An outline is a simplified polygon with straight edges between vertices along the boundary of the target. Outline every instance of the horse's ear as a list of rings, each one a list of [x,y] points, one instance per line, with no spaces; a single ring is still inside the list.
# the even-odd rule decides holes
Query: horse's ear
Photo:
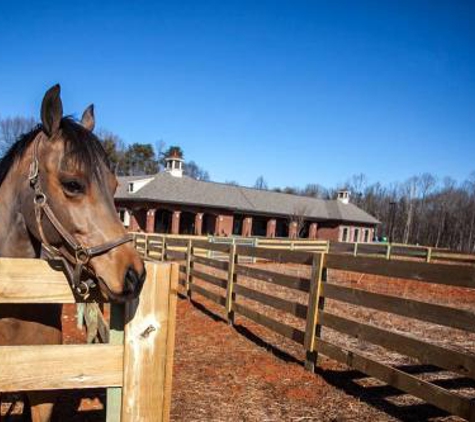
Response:
[[[41,109],[41,117],[43,128],[45,132],[48,136],[52,136],[58,132],[63,114],[63,109],[62,102],[60,96],[60,85],[58,84],[51,88],[46,92],[42,102]]]
[[[83,127],[92,132],[93,131],[95,126],[94,105],[92,104],[87,107],[82,116],[81,123]]]

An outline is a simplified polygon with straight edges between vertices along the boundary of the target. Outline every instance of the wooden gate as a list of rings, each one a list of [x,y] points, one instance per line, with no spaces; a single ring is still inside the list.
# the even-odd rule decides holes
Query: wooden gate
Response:
[[[77,345],[13,346],[0,346],[0,392],[64,389],[108,388],[107,420],[127,422],[136,421],[165,421],[169,420],[174,343],[178,268],[176,264],[164,263],[146,263],[147,277],[140,299],[122,306],[112,305],[111,344]],[[77,303],[62,272],[52,269],[47,262],[39,260],[1,258],[0,263],[0,304],[49,303]]]

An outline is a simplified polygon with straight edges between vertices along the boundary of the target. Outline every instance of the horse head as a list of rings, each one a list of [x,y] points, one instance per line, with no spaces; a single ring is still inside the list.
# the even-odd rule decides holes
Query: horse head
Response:
[[[93,106],[89,106],[85,111],[80,122],[64,116],[59,84],[46,91],[41,108],[41,125],[36,131],[24,160],[29,163],[28,176],[20,195],[21,210],[28,230],[49,251],[66,262],[75,287],[81,291],[87,285],[84,280],[93,277],[97,280],[102,293],[106,298],[116,301],[122,301],[137,297],[141,290],[145,277],[144,265],[119,219],[114,204],[114,193],[119,183],[109,167],[107,156],[99,140],[93,133],[95,122]]]

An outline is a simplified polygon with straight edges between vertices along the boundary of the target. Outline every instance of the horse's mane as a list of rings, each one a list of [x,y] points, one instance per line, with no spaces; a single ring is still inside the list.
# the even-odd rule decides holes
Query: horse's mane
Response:
[[[100,141],[94,134],[86,129],[80,124],[70,117],[65,117],[61,119],[62,138],[64,139],[65,157],[67,157],[68,163],[72,161],[80,166],[86,173],[91,175],[101,182],[102,176],[100,169],[101,162],[110,167],[109,161]],[[37,125],[34,129],[27,133],[20,136],[17,140],[0,160],[0,186],[1,186],[9,171],[16,161],[22,158],[28,147],[42,130],[42,125]]]

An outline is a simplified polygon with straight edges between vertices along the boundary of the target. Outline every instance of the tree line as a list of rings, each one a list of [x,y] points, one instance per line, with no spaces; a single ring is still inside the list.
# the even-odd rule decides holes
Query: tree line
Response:
[[[475,171],[467,179],[459,183],[450,178],[440,179],[433,175],[426,173],[412,177],[405,181],[384,185],[380,183],[370,183],[364,174],[355,175],[337,188],[327,188],[319,184],[311,183],[302,188],[295,187],[273,188],[273,191],[306,196],[323,199],[335,199],[338,189],[348,189],[351,193],[351,202],[377,218],[381,223],[377,230],[378,237],[384,237],[393,242],[416,244],[447,248],[467,252],[475,252]],[[97,132],[117,176],[123,176],[153,174],[163,170],[166,156],[177,154],[184,159],[184,154],[180,147],[172,146],[166,148],[165,142],[125,144],[121,138],[111,132],[105,130]],[[38,123],[32,118],[15,117],[11,118],[0,118],[0,158],[8,148],[20,135],[29,131]],[[193,161],[185,161],[184,173],[190,177],[205,181],[210,180],[209,173]],[[257,189],[269,190],[268,184],[261,175],[253,186]],[[238,185],[237,181],[230,181],[229,184]]]
[[[363,174],[354,175],[345,183],[336,188],[327,188],[317,184],[308,184],[304,188],[290,187],[271,189],[274,191],[323,199],[335,199],[338,191],[342,189],[352,192],[350,201],[378,219],[381,223],[377,229],[377,236],[393,242],[448,248],[469,253],[475,253],[475,170],[465,181],[458,182],[449,177],[440,179],[432,174],[426,173],[412,177],[403,182],[392,183],[386,186],[380,183],[369,183],[367,177]],[[254,187],[258,189],[268,189],[266,181],[261,175],[257,180]]]
[[[176,151],[180,154],[180,158],[185,158],[183,152],[180,147],[172,146],[166,148],[166,144],[162,141],[154,143],[135,143],[128,145],[117,135],[107,130],[98,130],[97,135],[102,143],[111,164],[112,170],[119,176],[127,176],[155,174],[163,170],[165,166],[165,159],[172,151]],[[0,158],[4,155],[10,146],[23,134],[32,130],[38,123],[35,119],[18,116],[14,117],[0,118]],[[206,181],[210,179],[209,173],[193,160],[188,161],[184,160],[184,174],[194,179]]]

